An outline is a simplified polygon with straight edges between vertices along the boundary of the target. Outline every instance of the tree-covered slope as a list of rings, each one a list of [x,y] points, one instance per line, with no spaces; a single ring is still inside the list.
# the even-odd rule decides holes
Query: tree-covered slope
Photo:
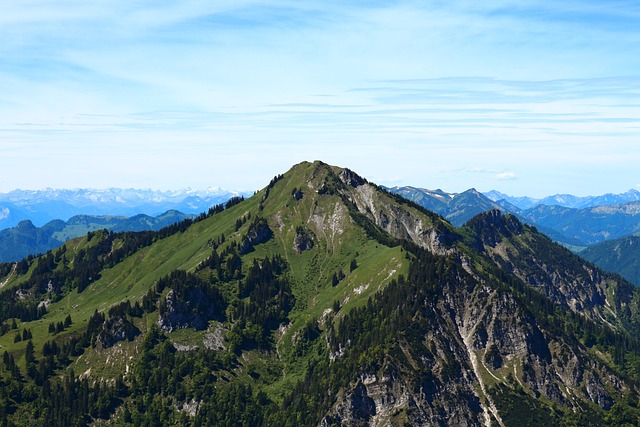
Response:
[[[616,273],[638,286],[640,286],[640,236],[636,235],[633,235],[622,238],[608,241],[593,245],[580,252],[580,256],[593,263],[604,270]]]
[[[364,180],[354,172],[319,162],[301,163],[274,180],[248,200],[235,199],[195,218],[153,232],[93,232],[42,256],[0,266],[0,352],[0,420],[7,425],[468,425],[521,425],[523,418],[542,425],[633,425],[638,420],[638,343],[636,331],[638,293],[626,283],[597,270],[510,216],[486,213],[459,230],[436,214]]]

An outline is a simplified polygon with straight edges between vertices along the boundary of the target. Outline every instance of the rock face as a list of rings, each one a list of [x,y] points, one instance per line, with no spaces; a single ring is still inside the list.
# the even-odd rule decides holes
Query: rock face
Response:
[[[273,237],[273,232],[264,218],[258,218],[253,221],[240,245],[239,251],[241,255],[249,253],[254,250],[254,246],[266,242]]]
[[[105,348],[113,347],[117,342],[128,340],[126,341],[132,341],[136,336],[140,334],[140,330],[129,320],[123,316],[109,317],[104,323],[101,331],[96,338],[96,345]]]
[[[314,245],[314,241],[311,236],[312,232],[303,227],[299,226],[296,230],[296,234],[294,238],[293,247],[296,253],[300,254],[305,251],[313,249]]]
[[[156,287],[161,292],[168,289],[165,297],[160,300],[158,311],[159,315],[157,325],[164,331],[172,331],[177,329],[190,328],[197,330],[206,329],[210,320],[221,320],[226,307],[225,301],[217,287],[193,273],[182,270],[176,270],[159,280]]]
[[[480,215],[468,223],[478,236],[476,247],[485,254],[506,273],[513,274],[526,284],[557,303],[597,322],[605,319],[612,324],[620,324],[625,322],[624,314],[629,308],[629,302],[619,297],[633,292],[630,284],[604,274],[567,250],[554,244],[542,234],[527,231],[515,216],[509,215],[504,216],[498,211],[491,211]]]
[[[168,292],[164,303],[161,308],[157,324],[163,330],[169,332],[177,329],[192,328],[196,330],[202,330],[207,329],[209,320],[216,319],[220,315],[218,305],[211,300],[201,288],[185,289],[184,295],[178,295],[176,291],[172,289]]]
[[[509,413],[498,398],[498,385],[505,384],[530,391],[533,399],[541,398],[577,411],[588,402],[606,410],[612,407],[613,399],[608,390],[628,391],[632,387],[602,363],[594,361],[585,347],[559,337],[531,315],[523,304],[507,292],[477,283],[461,275],[457,281],[446,284],[438,301],[426,301],[413,320],[424,328],[421,336],[410,337],[408,331],[401,334],[397,347],[383,357],[378,369],[365,371],[346,389],[322,421],[322,426],[345,426],[358,425],[375,426],[402,425],[407,422],[413,426],[472,426],[508,426],[501,418]]]
[[[340,173],[339,176],[342,182],[354,188],[365,184],[366,180],[358,175],[354,172],[349,169],[344,168]]]
[[[367,387],[362,382],[358,382],[358,384],[349,392],[344,400],[336,407],[334,415],[330,415],[324,418],[321,424],[324,427],[345,425],[356,426],[367,426],[376,414],[376,402],[373,398],[369,396]]]
[[[426,211],[418,206],[410,204],[410,202],[397,196],[396,203],[390,203],[386,194],[381,192],[377,187],[364,181],[355,181],[359,185],[355,185],[351,190],[343,192],[343,198],[353,205],[359,214],[363,215],[373,222],[378,227],[396,239],[412,241],[431,252],[444,255],[455,253],[453,245],[455,238],[453,228],[441,220],[439,216],[434,213]],[[350,183],[356,178],[346,179],[352,175],[345,172],[340,175],[345,180]]]

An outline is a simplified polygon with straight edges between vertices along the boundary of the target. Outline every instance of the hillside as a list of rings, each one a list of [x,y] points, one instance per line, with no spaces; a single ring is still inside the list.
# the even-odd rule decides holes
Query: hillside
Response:
[[[640,286],[640,236],[636,235],[632,235],[617,239],[606,241],[589,247],[580,253],[580,256],[593,263],[604,270],[617,273],[637,286]]]
[[[130,233],[94,232],[35,259],[0,265],[1,376],[0,387],[1,422],[22,425],[424,425],[532,425],[634,425],[640,416],[638,382],[640,361],[638,293],[631,284],[597,269],[511,216],[495,210],[475,217],[460,229],[409,200],[385,191],[351,171],[317,162],[304,163],[273,179],[268,186],[247,200],[234,199],[201,215],[155,232]]]
[[[142,231],[157,230],[194,216],[175,211],[168,211],[155,217],[142,214],[131,217],[78,215],[71,218],[67,221],[57,220],[51,221],[41,227],[34,226],[30,220],[22,220],[16,227],[0,230],[0,262],[9,262],[18,261],[30,255],[40,254],[59,247],[69,239],[86,235],[89,232],[104,229],[116,232],[129,231]]]

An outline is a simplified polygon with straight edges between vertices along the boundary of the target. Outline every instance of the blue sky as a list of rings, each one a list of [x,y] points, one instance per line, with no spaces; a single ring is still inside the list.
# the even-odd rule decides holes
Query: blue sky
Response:
[[[127,187],[163,189],[221,187],[248,190],[262,188],[274,175],[303,160],[320,160],[352,169],[381,185],[411,185],[457,192],[473,187],[483,191],[494,189],[513,195],[543,196],[558,193],[586,195],[625,191],[640,186],[640,3],[629,1],[366,1],[224,1],[94,1],[26,1],[0,2],[0,191],[54,187]]]

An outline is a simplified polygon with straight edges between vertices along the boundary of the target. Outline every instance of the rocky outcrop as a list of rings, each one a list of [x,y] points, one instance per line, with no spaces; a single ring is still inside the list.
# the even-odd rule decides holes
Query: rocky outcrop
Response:
[[[185,290],[183,295],[178,295],[176,291],[172,289],[168,292],[164,301],[160,307],[160,315],[157,322],[158,326],[163,330],[169,332],[177,329],[192,328],[196,330],[202,330],[207,329],[209,320],[219,319],[221,315],[219,304],[211,299],[202,288],[191,288]]]
[[[273,232],[264,218],[257,218],[250,224],[249,228],[240,245],[239,250],[240,254],[243,255],[253,251],[255,245],[261,244],[266,242],[273,237]]]
[[[354,389],[348,392],[346,397],[335,410],[335,414],[325,417],[320,426],[339,426],[343,425],[356,426],[365,426],[369,425],[370,421],[376,414],[376,402],[369,396],[369,392],[366,386],[362,382],[358,382]]]
[[[350,202],[354,204],[360,214],[364,215],[372,221],[379,227],[390,235],[397,239],[403,239],[411,241],[435,254],[446,255],[457,252],[454,245],[456,239],[454,231],[448,228],[444,221],[430,221],[430,219],[437,219],[437,215],[432,213],[428,216],[424,212],[420,212],[406,204],[400,204],[388,199],[374,186],[365,182],[356,187],[354,191],[350,191],[347,197]],[[429,218],[432,214],[433,218]]]
[[[142,332],[128,319],[124,316],[117,316],[115,317],[109,317],[104,323],[101,330],[96,338],[96,345],[103,348],[108,348],[114,346],[117,342],[124,341],[131,341]]]
[[[300,254],[305,251],[313,249],[314,245],[314,241],[312,237],[312,232],[304,227],[298,226],[296,229],[296,234],[294,238],[293,244],[293,248],[296,253]]]
[[[345,168],[339,174],[340,180],[345,184],[354,188],[365,184],[366,180],[358,175],[354,172],[349,169]]]

